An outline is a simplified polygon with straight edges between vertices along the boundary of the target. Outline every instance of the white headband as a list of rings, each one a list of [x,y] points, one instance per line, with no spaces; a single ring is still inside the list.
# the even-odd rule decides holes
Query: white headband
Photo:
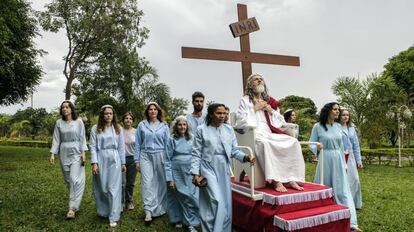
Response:
[[[107,105],[103,105],[101,108],[101,110],[104,110],[105,108],[109,108],[113,109],[112,105],[106,104]]]

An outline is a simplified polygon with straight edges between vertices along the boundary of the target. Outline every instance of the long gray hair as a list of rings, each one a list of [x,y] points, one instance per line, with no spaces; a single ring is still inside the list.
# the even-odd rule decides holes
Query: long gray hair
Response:
[[[186,140],[190,140],[192,137],[191,130],[191,126],[188,121],[186,117],[184,116],[179,116],[175,118],[175,120],[171,123],[171,127],[172,131],[171,133],[173,137],[177,139],[181,136],[178,131],[178,122],[183,121],[185,121],[187,125],[187,129],[184,135],[184,138],[185,136]]]
[[[253,73],[248,77],[246,86],[245,91],[245,95],[248,95],[250,100],[253,102],[254,102],[254,95],[255,95],[253,86],[252,82],[254,77],[257,76],[263,77],[262,75],[257,73]],[[264,86],[264,91],[265,92],[261,93],[263,100],[268,101],[269,98],[267,86],[265,82],[263,82]]]

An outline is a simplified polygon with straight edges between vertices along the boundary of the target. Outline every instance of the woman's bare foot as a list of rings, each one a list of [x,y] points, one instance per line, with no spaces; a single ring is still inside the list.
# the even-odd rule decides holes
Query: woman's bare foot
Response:
[[[274,189],[278,192],[287,192],[287,190],[283,184],[281,182],[273,181],[273,184],[272,182]]]
[[[362,232],[362,230],[358,227],[352,227],[351,230],[351,232]]]
[[[300,186],[294,181],[290,181],[289,184],[291,188],[299,191],[303,191],[304,189],[304,188]]]

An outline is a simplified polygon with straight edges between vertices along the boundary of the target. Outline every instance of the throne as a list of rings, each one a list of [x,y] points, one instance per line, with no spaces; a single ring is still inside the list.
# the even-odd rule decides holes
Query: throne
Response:
[[[261,200],[264,196],[261,194],[257,194],[255,189],[265,187],[266,182],[263,170],[260,165],[256,159],[255,165],[251,166],[250,163],[242,163],[234,159],[233,166],[233,174],[235,181],[240,182],[244,181],[245,174],[249,177],[250,187],[250,195],[233,188],[232,190],[241,194],[249,197],[255,200]],[[255,148],[255,128],[251,127],[242,129],[244,130],[242,131],[235,129],[236,138],[238,143],[238,147],[242,150],[247,151],[248,154],[254,154]],[[282,129],[290,135],[290,136],[297,137],[298,125],[289,123]],[[236,115],[233,111],[230,115],[230,123],[233,128],[235,128]],[[313,146],[316,151],[317,142],[307,142],[303,141],[299,144]],[[321,150],[319,157],[319,163],[323,168],[323,150]],[[322,168],[320,174],[321,183],[323,186],[323,177],[324,173]]]
[[[243,163],[236,161],[233,164],[233,171],[234,177],[237,182],[243,181],[244,173],[249,177],[250,185],[254,188],[260,188],[266,185],[264,174],[259,162],[256,161],[254,166],[251,166],[250,163]],[[246,128],[242,131],[236,130],[235,131],[236,138],[240,149],[247,151],[251,154],[254,154],[255,148],[255,135],[254,128]],[[236,115],[234,112],[230,114],[230,118],[231,126],[234,128],[236,120]]]

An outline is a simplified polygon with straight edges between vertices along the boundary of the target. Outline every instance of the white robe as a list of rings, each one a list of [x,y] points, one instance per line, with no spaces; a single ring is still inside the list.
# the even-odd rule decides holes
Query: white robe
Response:
[[[253,103],[250,101],[248,96],[244,96],[241,100],[236,113],[236,128],[243,129],[249,127],[255,128],[256,141],[255,144],[255,151],[258,161],[263,169],[266,181],[270,182],[273,180],[285,183],[290,181],[303,182],[305,181],[305,165],[300,144],[296,138],[283,134],[278,134],[272,133],[266,121],[265,115],[263,110],[255,112]],[[280,128],[286,123],[278,111],[274,111],[270,116],[272,127]]]

